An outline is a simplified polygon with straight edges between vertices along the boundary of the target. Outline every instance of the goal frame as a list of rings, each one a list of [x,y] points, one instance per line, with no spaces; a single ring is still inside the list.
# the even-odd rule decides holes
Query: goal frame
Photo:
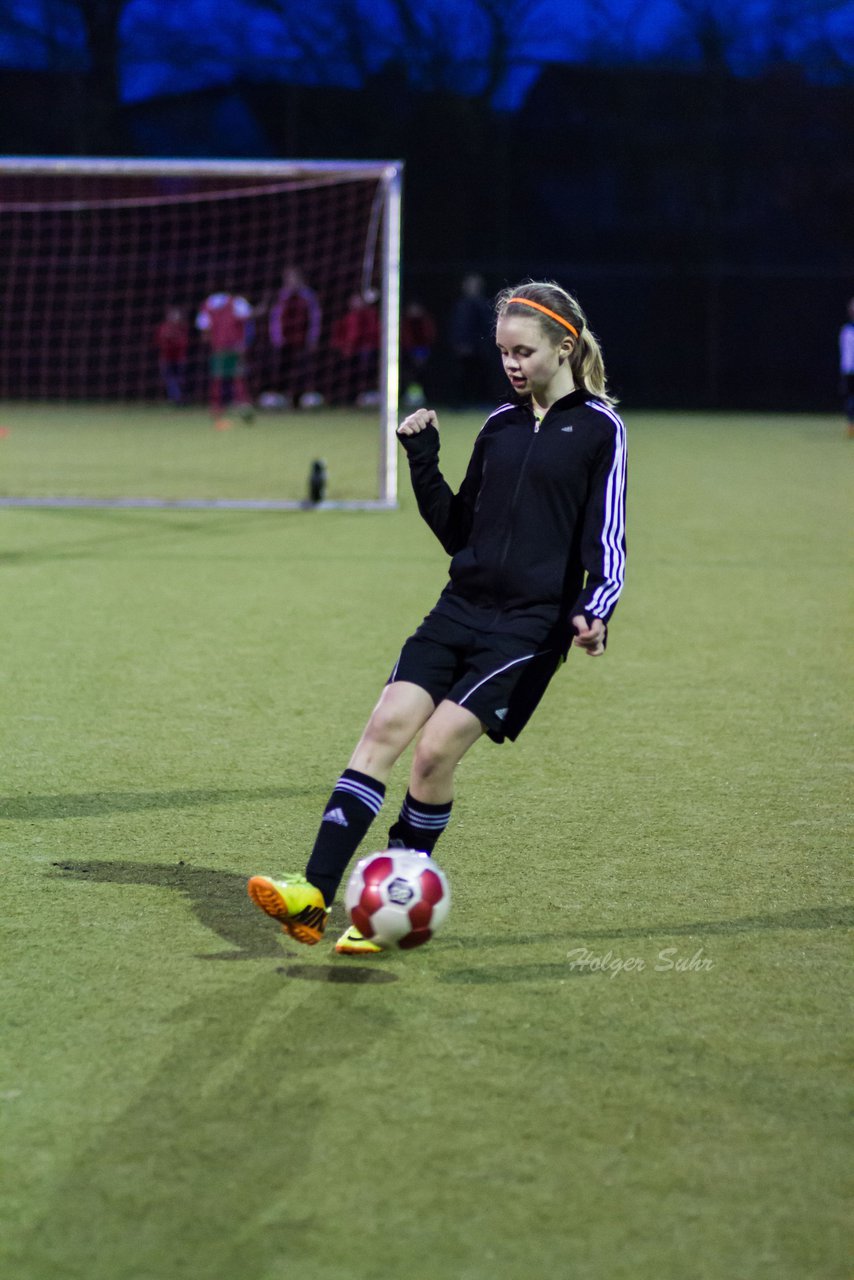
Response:
[[[382,220],[382,235],[380,240],[381,320],[379,433],[377,499],[321,501],[314,509],[394,509],[398,506],[397,418],[398,414],[400,309],[402,161],[298,160],[201,160],[166,158],[141,159],[116,157],[98,158],[0,156],[0,175],[82,176],[181,176],[273,179],[329,176],[339,173],[377,179],[380,196],[377,207]],[[0,506],[151,507],[158,508],[303,509],[306,503],[288,499],[189,500],[66,498],[0,498]]]

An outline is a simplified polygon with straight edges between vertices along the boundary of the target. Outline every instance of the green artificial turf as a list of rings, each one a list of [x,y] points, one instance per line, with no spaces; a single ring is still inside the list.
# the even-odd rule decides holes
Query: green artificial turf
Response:
[[[846,813],[851,565],[846,543],[851,443],[832,418],[626,414],[630,433],[630,575],[604,660],[573,654],[517,745],[478,744],[461,766],[454,818],[436,853],[452,882],[455,905],[444,933],[417,953],[358,959],[336,957],[330,940],[311,950],[288,941],[245,898],[246,876],[302,868],[323,806],[397,653],[444,583],[446,559],[404,490],[398,512],[0,511],[3,943],[0,1055],[0,1271],[12,1280],[311,1280],[842,1280],[847,1274],[845,1182],[850,1148],[846,1005],[851,920]],[[458,481],[478,423],[448,414],[442,423],[447,474]],[[193,427],[205,449],[259,449],[273,429],[207,435]],[[407,781],[403,761],[370,842],[378,848]],[[26,464],[29,492],[50,491],[33,449]],[[159,457],[146,446],[137,457],[140,484],[156,476]],[[10,491],[3,452],[25,429],[0,439],[1,487]]]
[[[166,406],[94,404],[17,404],[0,405],[0,496],[123,498],[156,498],[166,501],[195,500],[303,500],[307,497],[309,469],[313,460],[320,457],[328,464],[328,500],[377,498],[378,488],[379,411],[331,410],[315,412],[257,413],[248,423],[236,415],[221,418],[217,429],[206,410],[190,407],[178,410]]]

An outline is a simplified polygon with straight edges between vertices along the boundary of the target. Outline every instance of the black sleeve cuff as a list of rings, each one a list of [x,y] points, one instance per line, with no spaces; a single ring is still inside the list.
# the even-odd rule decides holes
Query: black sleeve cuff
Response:
[[[422,431],[414,435],[404,435],[398,434],[398,439],[409,458],[439,455],[439,434],[437,429],[430,424]]]

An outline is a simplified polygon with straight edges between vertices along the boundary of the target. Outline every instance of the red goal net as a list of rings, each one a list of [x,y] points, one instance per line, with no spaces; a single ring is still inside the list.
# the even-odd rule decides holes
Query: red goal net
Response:
[[[132,402],[197,406],[215,415],[237,409],[360,408],[375,413],[381,444],[396,412],[399,168],[385,163],[52,161],[0,161],[0,400],[7,402]],[[389,499],[392,480],[381,468],[379,497]]]

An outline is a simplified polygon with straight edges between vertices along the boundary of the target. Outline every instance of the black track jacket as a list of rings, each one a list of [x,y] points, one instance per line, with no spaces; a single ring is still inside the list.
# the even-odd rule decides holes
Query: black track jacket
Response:
[[[486,628],[523,634],[541,642],[550,633],[566,650],[573,636],[572,617],[580,614],[608,621],[616,605],[624,579],[626,448],[625,428],[617,413],[582,389],[555,402],[538,426],[529,402],[504,405],[491,414],[479,433],[464,480],[455,495],[439,470],[439,432],[431,426],[414,436],[399,436],[407,453],[413,487],[421,514],[451,557],[450,579],[436,609]]]

